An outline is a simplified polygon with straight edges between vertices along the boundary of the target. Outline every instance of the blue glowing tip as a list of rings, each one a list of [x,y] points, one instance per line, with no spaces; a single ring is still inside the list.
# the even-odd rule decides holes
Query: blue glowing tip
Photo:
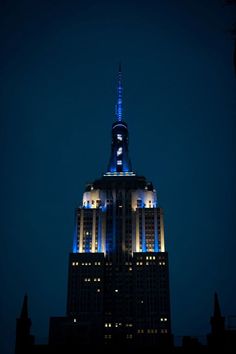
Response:
[[[121,64],[119,64],[118,79],[118,85],[117,89],[118,97],[116,108],[116,113],[117,119],[119,122],[122,121],[122,93],[123,89],[122,84],[122,77]]]

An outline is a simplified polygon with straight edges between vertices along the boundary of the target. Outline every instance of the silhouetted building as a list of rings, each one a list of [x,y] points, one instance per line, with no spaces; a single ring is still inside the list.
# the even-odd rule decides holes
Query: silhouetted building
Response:
[[[221,312],[217,293],[215,293],[214,296],[214,310],[213,315],[211,318],[211,332],[208,336],[208,345],[211,350],[216,349],[220,350],[224,348],[225,344],[225,319],[221,314]]]
[[[25,294],[24,298],[20,317],[16,320],[16,341],[15,352],[16,354],[20,354],[24,353],[26,354],[31,353],[34,342],[34,338],[30,333],[31,324],[31,320],[28,315],[28,298]]]
[[[225,317],[222,316],[221,313],[219,301],[217,293],[214,293],[214,310],[213,315],[211,318],[211,333],[207,337],[208,345],[210,352],[233,353],[236,353],[236,330],[231,328],[225,328]]]
[[[73,251],[70,255],[69,260],[68,294],[67,303],[67,316],[63,318],[51,318],[50,325],[49,343],[53,345],[60,345],[78,341],[86,347],[92,344],[130,346],[134,343],[150,346],[155,345],[167,347],[171,342],[171,326],[169,288],[168,255],[165,251],[163,211],[159,205],[156,191],[151,182],[147,181],[145,177],[136,175],[132,168],[128,150],[128,128],[122,116],[122,93],[121,70],[119,70],[118,81],[118,100],[116,108],[116,120],[112,126],[112,136],[111,155],[107,171],[100,179],[86,185],[81,206],[76,209],[76,221]]]

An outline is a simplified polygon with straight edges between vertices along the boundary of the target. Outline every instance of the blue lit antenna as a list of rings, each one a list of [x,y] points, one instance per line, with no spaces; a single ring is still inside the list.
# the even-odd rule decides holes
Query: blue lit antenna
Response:
[[[118,79],[118,88],[117,86],[118,99],[116,107],[116,113],[117,119],[118,121],[122,121],[122,93],[123,89],[122,84],[122,77],[121,64],[119,64]]]

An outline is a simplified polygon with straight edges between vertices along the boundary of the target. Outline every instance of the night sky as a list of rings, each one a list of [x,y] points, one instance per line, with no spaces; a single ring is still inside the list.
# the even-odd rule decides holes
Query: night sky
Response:
[[[64,315],[66,306],[68,254],[71,250],[75,207],[80,204],[85,184],[99,178],[106,169],[110,152],[112,122],[115,118],[116,82],[118,63],[122,62],[124,82],[124,117],[129,126],[130,140],[130,153],[134,171],[152,181],[158,192],[160,205],[164,208],[166,244],[170,260],[171,299],[173,332],[176,336],[189,335],[203,336],[210,330],[209,321],[212,309],[214,291],[218,291],[223,313],[227,316],[236,314],[236,255],[236,219],[235,215],[236,185],[235,152],[236,86],[233,62],[233,42],[229,31],[235,19],[235,8],[222,5],[222,0],[171,0],[167,1],[95,0],[8,1],[1,1],[0,16],[0,113],[1,117],[0,232],[1,237],[0,352],[6,354],[14,352],[15,319],[19,314],[25,291],[29,296],[30,315],[33,322],[32,331],[38,342],[45,342],[48,334],[48,320],[50,316]]]

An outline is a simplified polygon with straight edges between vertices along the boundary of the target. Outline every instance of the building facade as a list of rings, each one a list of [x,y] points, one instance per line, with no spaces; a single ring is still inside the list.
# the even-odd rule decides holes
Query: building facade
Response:
[[[60,318],[51,318],[50,324],[49,343],[54,344],[62,344],[76,342],[79,338],[81,345],[88,345],[92,343],[103,345],[157,345],[162,346],[169,345],[171,341],[171,329],[169,284],[168,255],[165,249],[165,245],[163,211],[158,202],[157,193],[151,182],[147,181],[145,177],[136,175],[132,168],[128,146],[128,127],[122,116],[122,84],[121,69],[119,69],[118,80],[118,98],[116,108],[116,119],[112,126],[112,135],[111,154],[107,171],[102,177],[87,185],[83,194],[81,206],[76,209],[75,222],[75,231],[73,243],[73,251],[69,257],[68,292],[66,317]]]

